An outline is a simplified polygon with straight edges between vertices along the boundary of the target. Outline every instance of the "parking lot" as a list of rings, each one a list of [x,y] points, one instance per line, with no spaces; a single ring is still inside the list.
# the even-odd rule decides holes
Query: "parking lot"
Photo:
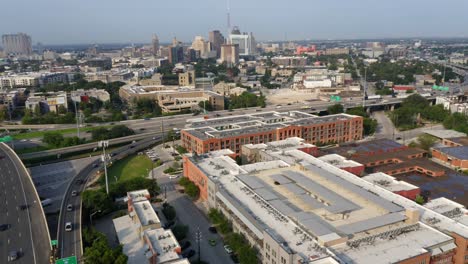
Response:
[[[80,171],[89,164],[95,161],[99,157],[90,157],[86,158],[68,161],[33,167],[29,168],[31,176],[39,195],[42,200],[49,199],[53,202],[44,208],[45,213],[56,212],[60,210],[60,203],[68,185],[73,177]]]

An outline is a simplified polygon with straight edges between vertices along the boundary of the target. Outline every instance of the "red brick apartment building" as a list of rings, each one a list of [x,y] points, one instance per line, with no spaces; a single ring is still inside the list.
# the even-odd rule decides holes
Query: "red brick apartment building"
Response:
[[[363,117],[345,114],[330,115],[321,117],[297,111],[292,111],[283,113],[275,112],[267,112],[247,115],[216,118],[207,120],[192,122],[190,128],[182,130],[181,137],[183,146],[190,152],[195,152],[199,154],[222,149],[229,149],[239,155],[241,150],[241,146],[247,144],[255,144],[264,143],[281,140],[292,137],[299,137],[304,139],[308,143],[319,145],[336,142],[336,143],[349,142],[362,139],[363,133]]]

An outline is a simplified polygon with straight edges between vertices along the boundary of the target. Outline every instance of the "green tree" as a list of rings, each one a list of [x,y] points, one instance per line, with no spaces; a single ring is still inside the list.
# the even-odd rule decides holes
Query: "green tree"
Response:
[[[342,104],[334,104],[336,105],[329,106],[327,109],[328,113],[331,114],[337,114],[342,113],[344,112],[344,108]]]
[[[437,138],[427,134],[423,134],[419,136],[418,137],[417,142],[418,140],[418,146],[423,149],[427,151],[437,142]]]
[[[58,113],[61,114],[66,114],[67,112],[67,110],[64,105],[60,105],[58,109]]]
[[[63,135],[59,132],[48,132],[44,133],[42,141],[43,142],[51,146],[56,147],[60,147],[64,139]]]
[[[207,111],[213,111],[214,109],[214,108],[210,102],[211,101],[205,100],[207,101],[203,101],[199,102],[198,106],[202,109],[205,109]]]
[[[192,182],[190,182],[185,188],[185,192],[192,198],[194,199],[198,197],[199,195],[199,189],[197,185],[196,185]]]
[[[176,212],[173,206],[167,204],[165,207],[163,207],[162,211],[167,220],[171,221],[175,219],[176,215]]]
[[[415,199],[415,202],[421,205],[425,203],[425,200],[423,196],[419,195],[417,195]]]
[[[101,211],[100,215],[103,215],[113,210],[114,206],[112,201],[110,198],[103,189],[98,189],[100,190],[87,190],[82,193],[82,198],[83,206],[88,212],[92,212]]]
[[[183,225],[177,224],[179,225],[176,225],[171,229],[174,235],[178,241],[180,241],[186,238],[187,234],[188,234],[189,228],[187,225]]]

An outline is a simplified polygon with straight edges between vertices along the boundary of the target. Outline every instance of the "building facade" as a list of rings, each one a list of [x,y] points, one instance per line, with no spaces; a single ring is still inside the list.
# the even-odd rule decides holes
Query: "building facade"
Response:
[[[221,63],[225,63],[228,65],[232,65],[230,66],[237,64],[239,61],[239,45],[237,44],[224,44],[222,45],[221,46],[221,58],[220,56]]]
[[[292,137],[300,137],[305,139],[307,143],[318,144],[325,144],[333,142],[346,142],[363,139],[363,117],[344,114],[333,115],[320,117],[297,111],[292,111],[287,113],[271,112],[238,116],[233,116],[225,118],[217,118],[201,121],[191,122],[191,128],[182,130],[181,137],[183,146],[189,151],[199,153],[199,154],[222,149],[229,149],[239,155],[241,150],[241,146],[245,144],[252,144],[265,143],[284,139]]]
[[[32,44],[31,37],[28,35],[24,33],[18,33],[16,34],[7,34],[2,36],[2,40],[4,51],[5,54],[22,55],[31,55],[32,53]]]
[[[219,30],[209,31],[209,40],[211,44],[211,48],[216,51],[217,58],[219,58],[221,55],[221,47],[225,42],[224,36],[223,36]]]

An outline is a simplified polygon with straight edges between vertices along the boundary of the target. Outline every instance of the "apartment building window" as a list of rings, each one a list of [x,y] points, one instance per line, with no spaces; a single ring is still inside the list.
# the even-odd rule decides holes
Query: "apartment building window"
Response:
[[[270,251],[270,246],[267,242],[265,245],[266,250],[269,251]]]
[[[270,255],[267,253],[265,253],[265,255],[266,259],[270,260]]]
[[[276,251],[272,250],[271,252],[273,257],[276,258]]]
[[[282,256],[281,258],[281,262],[282,264],[286,264],[286,258],[285,260]]]
[[[422,260],[419,264],[426,264],[426,260]]]

